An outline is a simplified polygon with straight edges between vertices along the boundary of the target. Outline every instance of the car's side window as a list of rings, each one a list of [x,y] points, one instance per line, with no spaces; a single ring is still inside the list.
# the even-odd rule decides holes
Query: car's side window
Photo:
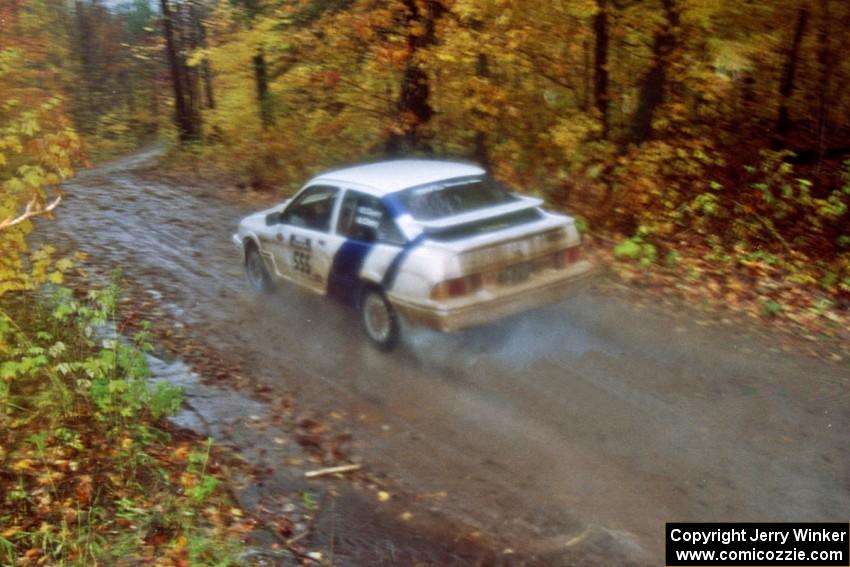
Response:
[[[324,186],[313,186],[304,191],[292,204],[287,207],[282,216],[282,222],[293,226],[326,232],[330,230],[331,217],[339,191],[336,187]]]
[[[348,238],[365,242],[377,242],[394,245],[403,245],[405,241],[394,221],[381,200],[373,196],[349,190],[343,200],[337,228],[339,234]]]

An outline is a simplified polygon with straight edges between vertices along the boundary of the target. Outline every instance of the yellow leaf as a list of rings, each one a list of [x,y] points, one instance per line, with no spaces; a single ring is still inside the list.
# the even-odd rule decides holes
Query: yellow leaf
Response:
[[[32,470],[33,466],[33,462],[28,459],[21,459],[12,466],[13,470],[20,471],[18,472]]]
[[[22,530],[20,526],[13,526],[0,533],[0,537],[9,538],[17,533],[21,532]]]

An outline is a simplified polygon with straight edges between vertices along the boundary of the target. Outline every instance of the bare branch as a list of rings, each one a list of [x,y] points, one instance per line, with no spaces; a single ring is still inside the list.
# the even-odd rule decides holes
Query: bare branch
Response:
[[[39,206],[37,195],[33,195],[27,204],[23,213],[16,217],[6,219],[0,223],[0,231],[22,222],[30,218],[45,214],[50,212],[58,206],[62,199],[62,195],[60,194],[51,202],[45,206]]]
[[[327,475],[344,473],[357,471],[361,469],[361,464],[349,464],[347,465],[343,465],[319,469],[317,470],[306,471],[303,475],[307,478],[315,478]]]

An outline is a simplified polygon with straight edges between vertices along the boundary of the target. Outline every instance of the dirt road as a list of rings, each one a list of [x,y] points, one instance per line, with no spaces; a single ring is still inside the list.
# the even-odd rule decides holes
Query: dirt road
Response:
[[[684,313],[652,314],[595,291],[550,308],[491,327],[449,336],[411,332],[402,348],[387,356],[374,351],[360,333],[355,316],[339,306],[286,289],[271,298],[251,294],[229,235],[248,208],[181,187],[146,181],[131,170],[155,158],[153,150],[81,174],[68,185],[68,195],[56,222],[43,225],[52,236],[75,244],[103,266],[122,266],[125,275],[165,302],[174,321],[203,330],[211,347],[238,357],[253,380],[296,397],[301,405],[342,413],[354,431],[356,452],[372,469],[384,472],[425,506],[439,508],[485,533],[499,534],[507,548],[524,549],[552,565],[567,564],[580,555],[614,563],[660,564],[664,521],[846,521],[850,503],[850,369],[772,351],[770,344],[735,327],[702,328]]]

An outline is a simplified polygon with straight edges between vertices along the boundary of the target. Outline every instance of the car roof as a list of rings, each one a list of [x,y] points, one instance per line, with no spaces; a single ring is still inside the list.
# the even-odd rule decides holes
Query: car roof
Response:
[[[357,165],[320,174],[311,180],[310,185],[322,182],[355,184],[379,196],[409,188],[461,177],[480,176],[486,172],[480,167],[469,163],[453,161],[418,159],[401,159]]]

